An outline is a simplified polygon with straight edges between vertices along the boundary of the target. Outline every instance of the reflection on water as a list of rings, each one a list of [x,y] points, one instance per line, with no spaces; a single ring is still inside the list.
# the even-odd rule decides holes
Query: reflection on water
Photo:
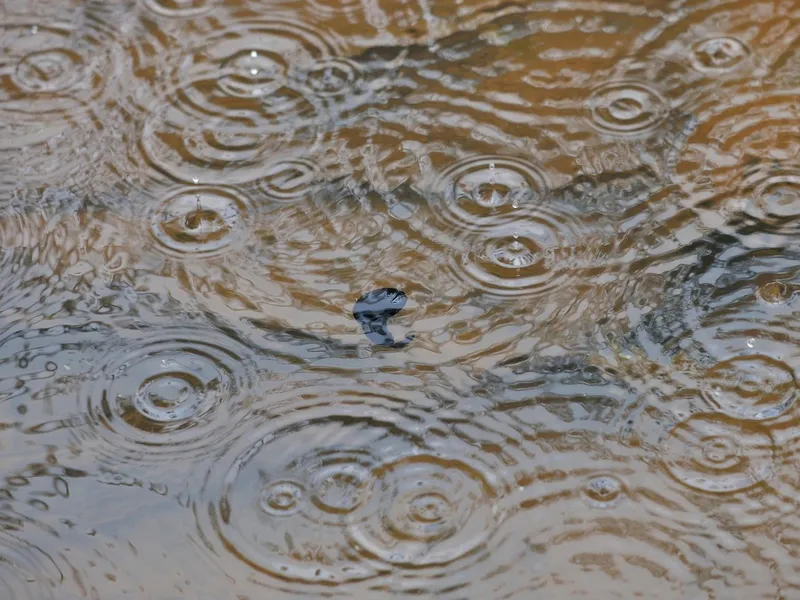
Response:
[[[496,0],[129,0],[65,2],[5,0],[0,5],[0,591],[2,599],[392,597],[489,598],[792,598],[800,596],[798,424],[800,237],[800,5],[769,0],[503,2]]]

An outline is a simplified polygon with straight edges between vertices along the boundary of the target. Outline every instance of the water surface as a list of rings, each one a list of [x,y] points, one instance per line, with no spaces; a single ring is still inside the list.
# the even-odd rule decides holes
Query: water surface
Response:
[[[91,599],[422,598],[516,600],[533,598],[788,599],[800,596],[798,373],[800,366],[800,5],[791,0],[500,1],[494,0],[2,0],[0,6],[0,595],[5,600]],[[370,313],[370,301],[393,302],[383,320]]]

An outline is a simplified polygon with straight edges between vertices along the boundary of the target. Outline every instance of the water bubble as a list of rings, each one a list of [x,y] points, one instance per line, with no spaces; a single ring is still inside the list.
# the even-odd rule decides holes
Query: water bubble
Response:
[[[766,356],[753,355],[734,358],[718,363],[708,370],[703,377],[706,387],[705,397],[711,403],[727,413],[740,418],[761,420],[778,417],[795,405],[797,393],[797,384],[793,371],[783,362]]]
[[[582,494],[586,501],[592,506],[596,508],[606,508],[614,505],[624,496],[624,485],[618,478],[613,475],[596,475],[587,480],[584,485],[582,490]]]
[[[693,66],[699,71],[715,73],[732,70],[740,64],[751,54],[750,50],[743,42],[736,38],[723,36],[705,39],[694,44],[692,48],[691,61]]]
[[[231,189],[219,187],[182,189],[171,194],[152,218],[151,232],[159,243],[159,247],[172,254],[180,256],[205,256],[218,253],[241,241],[247,234],[250,202],[247,198]]]
[[[600,86],[593,91],[588,101],[591,124],[603,133],[621,136],[635,136],[647,134],[654,130],[666,119],[668,112],[668,105],[659,92],[645,83],[632,81],[613,81]]]
[[[757,294],[764,302],[775,305],[784,304],[789,300],[792,294],[792,289],[786,283],[779,281],[771,281],[759,287]]]
[[[753,348],[755,345],[755,340],[754,338],[750,338],[747,340],[747,344],[748,348]]]

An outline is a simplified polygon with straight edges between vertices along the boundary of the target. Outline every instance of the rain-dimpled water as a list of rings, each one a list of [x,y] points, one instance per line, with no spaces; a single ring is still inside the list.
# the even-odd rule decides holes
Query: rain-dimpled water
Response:
[[[800,599],[800,4],[792,0],[0,0],[0,598],[4,600],[240,600],[436,598],[440,600],[629,599],[683,600]]]

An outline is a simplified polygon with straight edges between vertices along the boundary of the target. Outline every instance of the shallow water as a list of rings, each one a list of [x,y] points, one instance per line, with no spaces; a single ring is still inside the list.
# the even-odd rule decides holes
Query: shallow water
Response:
[[[5,600],[91,599],[422,598],[517,600],[532,598],[787,599],[800,597],[798,371],[800,364],[800,5],[794,0],[500,2],[496,0],[0,0],[0,465],[0,596]],[[388,333],[364,320],[364,298],[395,298]]]

